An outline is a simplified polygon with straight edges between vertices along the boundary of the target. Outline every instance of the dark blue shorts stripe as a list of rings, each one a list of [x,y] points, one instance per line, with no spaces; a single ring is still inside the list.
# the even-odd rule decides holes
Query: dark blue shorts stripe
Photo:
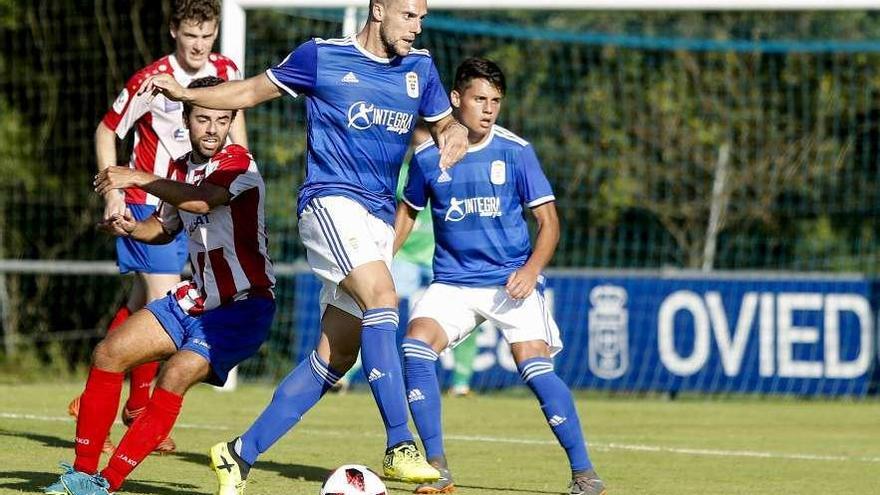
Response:
[[[348,252],[346,252],[339,235],[339,231],[336,229],[336,225],[333,221],[333,216],[332,218],[325,207],[321,204],[321,200],[319,198],[315,198],[315,202],[317,203],[330,226],[331,230],[336,237],[336,240],[339,244],[339,250],[342,254],[348,264],[348,271],[354,270],[354,265],[351,260],[348,256]]]
[[[343,244],[333,221],[326,209],[321,204],[317,198],[314,200],[318,207],[315,211],[316,217],[320,219],[324,228],[326,228],[325,234],[329,244],[333,247],[332,241],[335,241],[335,245],[338,252],[334,253],[338,260],[345,260],[339,262],[346,274],[350,272],[354,267],[343,246]]]
[[[545,306],[544,298],[542,293],[538,293],[537,295],[539,299],[541,307],[542,312],[542,316],[544,323],[547,340],[548,345],[552,347],[553,345],[552,333],[548,319],[549,315],[547,310]]]
[[[313,207],[313,212],[333,256],[339,266],[346,275],[352,270],[345,262],[345,260],[340,254],[341,246],[337,244],[337,239],[331,235],[330,228],[322,214],[323,209],[314,199],[312,203],[316,203]]]

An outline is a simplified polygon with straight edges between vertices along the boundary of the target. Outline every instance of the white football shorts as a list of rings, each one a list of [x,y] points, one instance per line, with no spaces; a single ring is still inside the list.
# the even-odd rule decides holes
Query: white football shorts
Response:
[[[304,209],[300,217],[298,226],[300,237],[306,249],[307,260],[313,272],[322,282],[320,300],[322,316],[328,305],[332,305],[358,318],[362,318],[363,312],[353,298],[340,288],[339,284],[354,268],[373,261],[383,261],[390,268],[393,250],[394,234],[393,227],[370,213],[359,203],[344,196],[328,196],[313,199]]]
[[[440,283],[432,283],[417,303],[410,317],[410,321],[421,317],[430,318],[438,322],[447,335],[450,347],[454,347],[463,340],[478,326],[487,320],[491,321],[502,333],[506,341],[510,344],[535,340],[541,340],[547,343],[553,356],[563,349],[558,327],[547,307],[543,294],[536,289],[527,298],[520,300],[513,299],[508,296],[504,286],[474,287],[451,285]]]

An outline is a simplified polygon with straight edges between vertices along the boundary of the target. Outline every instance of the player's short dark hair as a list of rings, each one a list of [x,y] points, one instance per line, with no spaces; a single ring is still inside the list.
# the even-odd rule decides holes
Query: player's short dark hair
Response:
[[[456,71],[453,88],[459,92],[463,92],[473,79],[485,79],[491,84],[503,95],[506,93],[506,80],[504,74],[498,65],[494,62],[483,58],[473,57],[467,59],[460,64]]]
[[[200,24],[214,20],[220,21],[221,13],[220,0],[175,0],[170,20],[171,24],[174,28],[178,28],[183,20],[192,21]]]
[[[201,88],[217,86],[225,82],[223,79],[215,76],[205,76],[207,77],[198,78],[191,81],[187,87],[188,88]],[[194,105],[188,102],[184,102],[183,115],[184,121],[187,121]],[[232,110],[232,117],[235,118],[238,110]]]

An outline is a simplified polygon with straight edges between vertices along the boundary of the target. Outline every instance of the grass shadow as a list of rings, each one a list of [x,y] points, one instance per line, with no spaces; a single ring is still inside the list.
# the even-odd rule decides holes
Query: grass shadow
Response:
[[[5,488],[30,493],[35,492],[57,481],[60,471],[56,473],[43,472],[11,471],[0,473],[0,488]]]
[[[67,448],[72,449],[75,443],[71,440],[59,437],[29,432],[12,431],[4,429],[0,429],[0,436],[17,437],[40,443],[44,446],[56,448]]]
[[[39,492],[43,488],[57,481],[60,473],[19,471],[0,473],[0,488],[4,488],[29,493]],[[196,486],[185,483],[150,481],[127,481],[123,487],[126,493],[135,493],[165,495],[173,495],[181,493],[195,493]]]
[[[489,490],[497,492],[510,493],[519,493],[542,494],[549,494],[558,495],[564,492],[560,490],[551,491],[543,490],[512,488],[510,488],[491,486],[466,485],[455,483],[456,488],[476,489],[483,490]]]
[[[254,468],[255,472],[265,471],[272,472],[293,480],[298,480],[318,482],[323,482],[332,470],[324,467],[285,463],[281,463],[272,461],[259,461]],[[171,455],[184,461],[203,466],[207,469],[210,465],[210,457],[206,454],[187,452],[176,452]]]
[[[271,471],[290,479],[317,482],[323,482],[333,470],[325,467],[314,466],[273,462],[261,462],[256,467],[258,470]]]
[[[196,492],[197,486],[187,483],[164,481],[149,481],[143,480],[137,481],[127,480],[122,488],[125,493],[134,493],[151,494],[168,495],[184,493],[211,493],[209,492]]]

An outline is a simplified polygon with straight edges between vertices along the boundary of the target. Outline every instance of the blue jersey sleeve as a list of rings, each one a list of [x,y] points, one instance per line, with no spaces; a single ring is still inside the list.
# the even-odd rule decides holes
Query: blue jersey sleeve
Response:
[[[314,89],[317,77],[317,45],[313,39],[298,47],[292,52],[278,65],[267,69],[266,74],[274,84],[292,96],[296,97],[301,93],[307,94]]]
[[[545,203],[556,200],[552,188],[547,178],[542,169],[534,150],[532,146],[529,145],[522,149],[518,156],[516,161],[517,189],[523,201],[528,207],[533,208]]]
[[[406,184],[404,188],[402,200],[417,210],[421,210],[425,208],[428,202],[426,183],[423,171],[418,159],[418,155],[413,155],[409,165],[408,176]]]
[[[431,60],[426,84],[420,104],[419,113],[427,122],[436,122],[451,113],[451,105],[447,94],[440,79],[439,73]]]

